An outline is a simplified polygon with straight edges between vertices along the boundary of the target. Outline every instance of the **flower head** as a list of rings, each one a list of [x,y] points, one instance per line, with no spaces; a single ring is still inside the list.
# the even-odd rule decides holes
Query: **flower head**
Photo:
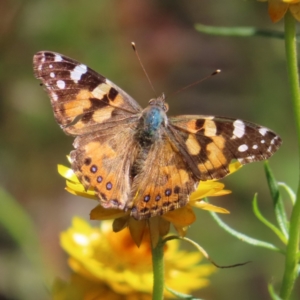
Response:
[[[128,227],[133,239],[138,246],[140,245],[148,225],[151,227],[151,241],[155,246],[160,236],[166,235],[169,231],[171,222],[181,237],[184,236],[187,229],[196,219],[196,217],[193,211],[193,207],[199,208],[204,210],[208,210],[220,213],[229,213],[226,209],[212,205],[202,200],[206,197],[227,195],[230,191],[224,189],[224,184],[215,180],[201,181],[196,191],[191,194],[189,201],[186,206],[180,208],[169,212],[161,216],[152,217],[148,220],[142,220],[138,221],[131,217],[129,212],[125,212],[118,209],[108,209],[104,208],[100,205],[96,206],[90,213],[90,218],[93,220],[114,220],[113,225],[113,231],[118,232]],[[77,195],[95,200],[98,200],[97,196],[94,190],[92,189],[85,190],[84,186],[79,181],[72,169],[59,165],[58,167],[58,171],[63,177],[67,179],[66,184],[67,185],[66,190],[71,193]],[[230,173],[232,173],[239,169],[241,165],[238,161],[229,165]]]
[[[67,284],[57,280],[54,293],[63,295],[67,293],[74,292],[74,286],[82,298],[71,298],[75,299],[150,299],[153,283],[151,249],[149,231],[145,232],[144,236],[139,248],[135,244],[128,229],[116,233],[112,231],[111,221],[103,221],[100,228],[96,227],[92,227],[85,221],[77,217],[75,217],[70,228],[61,234],[61,244],[63,248],[69,255],[69,265],[74,272],[70,282]],[[198,265],[202,257],[200,253],[196,252],[188,252],[178,250],[179,242],[174,240],[164,247],[165,275],[165,280],[166,286],[184,293],[189,293],[193,290],[201,288],[205,286],[209,283],[206,277],[214,271],[213,265]],[[70,298],[53,298],[56,299],[69,299]],[[108,297],[103,297],[104,293]],[[168,292],[164,295],[167,296]]]
[[[290,11],[294,18],[298,21],[300,21],[300,0],[260,0],[258,1],[264,2],[268,1],[268,9],[269,15],[272,21],[275,22],[281,20],[288,10]]]

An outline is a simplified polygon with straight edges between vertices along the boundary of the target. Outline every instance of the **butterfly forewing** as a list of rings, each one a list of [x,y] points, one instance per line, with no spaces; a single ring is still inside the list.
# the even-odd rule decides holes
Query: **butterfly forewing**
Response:
[[[36,77],[42,81],[50,97],[55,117],[58,122],[66,133],[74,135],[79,135],[88,133],[103,128],[109,127],[112,123],[117,122],[121,123],[127,118],[141,111],[140,107],[130,96],[104,77],[83,64],[57,53],[43,51],[37,53],[34,57],[34,72]]]
[[[198,116],[180,116],[169,118],[171,135],[178,146],[187,163],[199,180],[219,179],[225,176],[229,173],[229,165],[232,160],[237,160],[241,163],[244,164],[269,158],[281,145],[281,138],[269,129],[249,122],[225,117],[203,116]]]

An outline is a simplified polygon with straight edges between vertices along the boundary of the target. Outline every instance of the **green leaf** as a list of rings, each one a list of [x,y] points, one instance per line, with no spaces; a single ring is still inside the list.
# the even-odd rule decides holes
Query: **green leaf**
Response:
[[[195,300],[201,300],[203,299],[195,298],[191,295],[187,295],[187,294],[180,293],[166,286],[165,285],[166,290],[167,290],[175,296],[180,299]]]
[[[288,239],[288,223],[284,207],[280,193],[278,184],[271,170],[267,161],[266,160],[264,164],[265,168],[265,171],[270,191],[273,202],[275,213],[276,218],[279,226],[286,239]]]
[[[285,251],[273,245],[273,244],[258,240],[250,237],[235,230],[231,228],[219,218],[217,214],[213,212],[209,212],[215,220],[222,228],[233,236],[239,239],[244,242],[251,244],[251,245],[261,247],[266,248],[270,250],[284,254],[286,252]]]
[[[213,261],[204,248],[194,241],[186,237],[183,237],[172,235],[165,237],[163,241],[165,243],[168,241],[175,239],[178,239],[183,240],[187,242],[196,247],[196,248],[203,256],[204,257],[214,265],[215,267],[224,269],[225,268],[231,268],[239,266],[242,266],[249,263],[249,260],[248,262],[238,263],[230,265],[220,265]]]
[[[279,229],[265,218],[261,213],[258,207],[257,198],[257,194],[255,194],[252,204],[253,204],[253,211],[255,215],[260,221],[274,232],[281,240],[285,245],[287,244],[287,240],[286,238]]]
[[[222,36],[243,37],[261,36],[265,37],[274,38],[284,39],[284,33],[282,32],[270,30],[266,30],[258,29],[254,27],[222,27],[205,25],[198,23],[196,24],[195,25],[195,29],[200,32],[205,34]]]
[[[272,300],[284,300],[278,296],[275,292],[273,287],[272,284],[268,284],[268,290]]]
[[[295,204],[296,200],[296,195],[295,193],[286,183],[282,182],[278,182],[278,184],[279,186],[284,188],[284,189],[287,193],[288,194],[293,205]]]

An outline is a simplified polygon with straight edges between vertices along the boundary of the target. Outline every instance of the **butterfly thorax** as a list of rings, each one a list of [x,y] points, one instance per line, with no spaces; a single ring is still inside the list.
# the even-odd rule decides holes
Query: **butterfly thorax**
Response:
[[[160,130],[162,126],[167,126],[168,119],[166,115],[167,107],[166,103],[164,102],[164,98],[163,96],[156,99],[151,99],[149,102],[149,106],[143,110],[140,118],[140,122],[138,124],[136,137],[141,146],[145,146],[150,145],[156,141],[160,136],[161,130]]]

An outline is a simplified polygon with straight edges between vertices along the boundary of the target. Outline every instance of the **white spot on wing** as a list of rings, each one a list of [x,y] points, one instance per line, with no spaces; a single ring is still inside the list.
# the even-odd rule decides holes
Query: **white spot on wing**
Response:
[[[271,141],[272,146],[274,144],[275,144],[276,139],[277,141],[278,136],[275,136]]]
[[[65,87],[65,82],[62,80],[58,80],[56,83],[58,88],[60,89],[64,89]]]
[[[261,143],[264,144],[265,142],[265,140],[261,140]]]
[[[49,68],[53,68],[53,65],[51,64],[50,63]]]
[[[248,146],[245,144],[243,144],[239,146],[238,149],[239,152],[244,152],[248,150]]]
[[[240,138],[244,136],[245,132],[245,125],[243,121],[239,120],[236,120],[233,122],[234,128],[233,134],[237,137]]]
[[[55,62],[59,62],[63,60],[61,56],[59,55],[55,55],[54,60]]]
[[[258,144],[257,146],[256,144],[252,146],[252,149],[257,149],[258,148]]]
[[[53,93],[51,93],[51,98],[55,101],[59,100],[58,99],[57,93],[56,95],[53,91]]]
[[[74,69],[74,70],[70,72],[70,76],[72,80],[74,80],[76,82],[81,79],[81,76],[87,72],[87,66],[83,64],[79,65],[77,65]]]
[[[51,79],[52,78],[56,77],[55,76],[55,75],[52,71],[50,74]]]
[[[261,135],[264,136],[265,136],[265,135],[268,131],[269,130],[263,127],[258,130]]]

